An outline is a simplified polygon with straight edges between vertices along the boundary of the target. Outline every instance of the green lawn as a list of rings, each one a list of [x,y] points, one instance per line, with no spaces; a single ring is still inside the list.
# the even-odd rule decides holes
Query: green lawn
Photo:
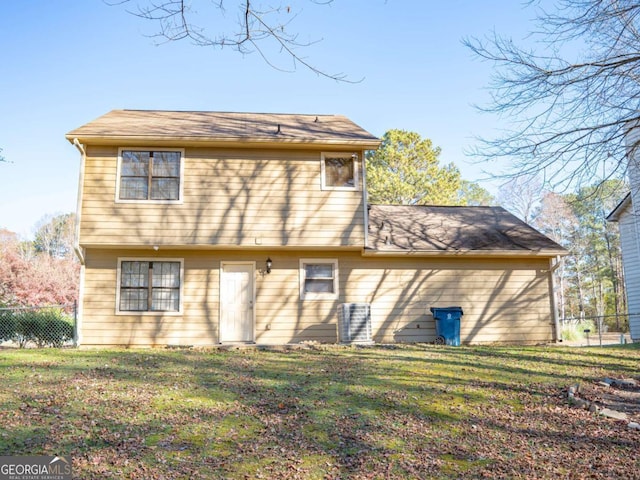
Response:
[[[638,344],[623,347],[593,348],[527,347],[462,347],[408,346],[389,348],[322,347],[291,351],[235,350],[0,350],[0,455],[71,455],[76,478],[278,478],[322,479],[409,478],[640,478],[640,431],[628,429],[625,423],[567,406],[566,391],[568,385],[593,383],[604,377],[639,378],[640,349]]]

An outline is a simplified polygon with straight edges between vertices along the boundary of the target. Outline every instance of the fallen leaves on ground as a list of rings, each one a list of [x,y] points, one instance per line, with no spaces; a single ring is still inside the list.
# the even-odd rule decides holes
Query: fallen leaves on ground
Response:
[[[625,378],[637,371],[640,349],[576,349],[552,347],[471,347],[397,346],[357,348],[324,347],[278,351],[164,350],[78,351],[66,350],[0,351],[0,425],[0,455],[72,455],[75,478],[171,479],[176,478],[354,479],[455,478],[640,478],[640,433],[620,422],[568,406],[566,388],[573,383],[593,385],[602,377]]]

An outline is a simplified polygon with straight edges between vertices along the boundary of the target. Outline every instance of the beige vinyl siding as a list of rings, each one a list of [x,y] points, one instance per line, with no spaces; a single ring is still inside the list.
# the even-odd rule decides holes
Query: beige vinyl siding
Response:
[[[136,245],[299,246],[350,246],[355,248],[364,245],[364,219],[362,191],[321,191],[320,150],[274,150],[186,148],[184,160],[184,199],[182,204],[115,203],[118,149],[114,147],[89,147],[86,160],[80,236],[81,245]]]
[[[81,337],[82,345],[210,345],[218,343],[219,315],[219,274],[221,261],[255,261],[255,341],[259,344],[281,344],[313,341],[333,343],[337,341],[337,306],[344,302],[371,302],[373,335],[376,342],[432,342],[435,338],[435,324],[428,307],[459,306],[463,308],[461,339],[463,343],[534,343],[552,341],[553,333],[548,260],[393,257],[363,257],[357,252],[314,252],[312,256],[306,251],[200,251],[160,250],[156,253],[151,248],[143,250],[87,250]],[[183,315],[146,314],[115,315],[117,258],[149,257],[184,259]],[[300,300],[299,283],[299,262],[301,258],[338,259],[340,294],[338,300]],[[273,260],[272,274],[264,272],[267,256]]]
[[[89,249],[86,256],[85,283],[81,324],[81,345],[88,346],[123,345],[130,346],[191,345],[212,345],[218,343],[219,314],[219,270],[221,261],[256,261],[256,312],[255,339],[257,343],[280,344],[310,340],[325,342],[336,342],[335,312],[337,303],[332,301],[299,302],[299,257],[271,255],[274,265],[271,275],[264,272],[265,263],[268,253],[210,252],[162,250],[156,253],[151,250],[103,250]],[[147,258],[184,259],[183,315],[169,314],[115,314],[117,258],[122,257],[133,258],[137,256]]]
[[[553,337],[553,319],[550,298],[550,284],[547,259],[532,260],[459,258],[373,258],[355,259],[355,264],[345,261],[341,263],[341,271],[348,272],[349,278],[340,278],[347,289],[347,301],[371,303],[374,340],[380,343],[430,341],[435,339],[435,322],[429,311],[430,307],[461,306],[464,312],[461,322],[461,343],[534,343],[551,341]]]
[[[219,263],[191,252],[187,253],[170,251],[159,252],[134,250],[122,251],[96,250],[88,250],[86,254],[85,279],[83,297],[83,312],[80,331],[82,345],[115,345],[140,346],[212,344],[217,337],[217,324]],[[184,259],[183,315],[172,313],[116,314],[116,306],[117,262],[119,257],[140,258]]]

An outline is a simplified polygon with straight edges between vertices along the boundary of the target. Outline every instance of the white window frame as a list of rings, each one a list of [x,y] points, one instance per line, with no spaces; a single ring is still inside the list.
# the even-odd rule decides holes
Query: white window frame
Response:
[[[351,191],[360,191],[359,170],[360,156],[355,152],[322,152],[320,161],[321,165],[321,189],[324,190]],[[350,158],[353,160],[354,168],[354,186],[334,186],[326,185],[326,170],[325,159],[326,157],[333,158]]]
[[[136,257],[118,257],[117,262],[116,300],[115,311],[116,315],[145,316],[179,316],[183,314],[184,296],[184,258]],[[121,282],[121,277],[122,263],[126,261],[139,262],[180,262],[180,298],[178,311],[138,311],[120,310]]]
[[[115,203],[148,204],[183,204],[184,200],[184,173],[186,160],[184,148],[147,147],[120,147],[118,150],[117,169],[115,195]],[[142,199],[120,199],[120,192],[122,160],[122,151],[142,151],[146,152],[155,151],[180,152],[181,156],[180,161],[180,174],[179,197],[177,200]]]
[[[339,298],[339,272],[338,261],[337,259],[317,258],[302,258],[299,262],[300,300],[334,300]],[[329,293],[305,292],[306,271],[305,266],[309,264],[331,264],[333,267],[333,292]]]

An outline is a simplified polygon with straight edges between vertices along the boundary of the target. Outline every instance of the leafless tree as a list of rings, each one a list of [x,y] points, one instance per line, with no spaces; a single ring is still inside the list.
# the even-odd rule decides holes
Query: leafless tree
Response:
[[[534,224],[535,227],[565,248],[570,249],[573,234],[575,230],[578,221],[566,200],[563,196],[553,192],[545,192],[540,203],[540,213]],[[568,316],[566,309],[568,284],[567,279],[568,273],[565,261],[566,257],[559,257],[559,267],[555,272],[557,282],[556,292],[560,317],[564,319]],[[578,303],[583,303],[581,298]]]
[[[68,214],[46,215],[37,223],[34,237],[33,246],[37,253],[44,253],[54,258],[76,260],[73,249],[75,229],[75,214],[69,212]]]
[[[497,198],[498,203],[525,222],[532,223],[536,218],[540,210],[540,203],[543,196],[542,185],[538,177],[534,175],[525,175],[512,178],[503,184],[500,188]]]
[[[511,40],[495,34],[482,40],[469,38],[464,42],[476,55],[495,64],[495,72],[491,82],[492,100],[483,110],[499,114],[513,122],[501,138],[482,139],[474,153],[482,158],[507,157],[515,162],[509,175],[541,173],[546,184],[568,186],[592,183],[594,178],[605,179],[621,175],[626,169],[624,135],[630,123],[640,120],[640,2],[629,0],[556,0],[554,11],[544,11],[539,0],[530,0],[527,6],[536,10],[535,27],[529,37],[531,47],[520,47]]]
[[[332,73],[320,68],[299,53],[303,49],[321,40],[302,41],[300,35],[291,31],[292,24],[302,9],[291,6],[296,3],[306,3],[300,0],[283,3],[254,0],[147,0],[104,0],[109,6],[130,5],[128,13],[157,24],[158,30],[153,36],[161,42],[187,40],[198,46],[231,49],[243,54],[247,54],[257,52],[269,66],[281,71],[293,71],[301,66],[323,77],[347,83],[357,83],[362,80],[352,80],[342,73]],[[274,59],[278,55],[284,55],[291,62],[289,67],[284,67]],[[307,4],[330,5],[335,0],[305,0]]]

